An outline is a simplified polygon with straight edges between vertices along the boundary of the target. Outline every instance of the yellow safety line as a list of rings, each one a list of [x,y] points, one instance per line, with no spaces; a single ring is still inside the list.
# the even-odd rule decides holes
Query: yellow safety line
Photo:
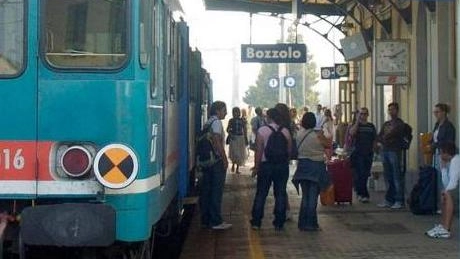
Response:
[[[264,254],[261,246],[258,232],[253,230],[249,227],[248,228],[248,235],[249,243],[250,257],[248,258],[255,259],[265,259]]]
[[[249,258],[252,259],[265,259],[260,240],[258,231],[252,229],[248,222],[249,222],[249,220],[248,216],[245,216],[246,228],[248,232],[249,254]],[[248,200],[249,199],[242,198],[241,200],[243,201],[244,211],[250,211],[251,206],[249,205]]]

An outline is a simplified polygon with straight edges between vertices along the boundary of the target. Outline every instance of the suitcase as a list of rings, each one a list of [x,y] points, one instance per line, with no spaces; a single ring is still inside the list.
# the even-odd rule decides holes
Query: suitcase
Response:
[[[335,198],[335,202],[339,204],[342,203],[348,203],[352,204],[352,175],[351,164],[349,159],[338,159],[327,162],[327,170],[329,174],[331,181],[334,185]]]

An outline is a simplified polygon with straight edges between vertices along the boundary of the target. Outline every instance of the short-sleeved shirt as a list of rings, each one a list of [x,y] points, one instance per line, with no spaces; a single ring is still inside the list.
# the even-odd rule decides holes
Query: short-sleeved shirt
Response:
[[[376,138],[376,129],[375,127],[372,123],[368,122],[364,123],[366,124],[359,123],[354,142],[354,151],[356,154],[367,155],[373,153],[373,144]]]
[[[217,116],[214,115],[209,118],[209,119],[206,123],[206,125],[209,125],[209,123],[213,123],[211,125],[212,132],[218,134],[222,136],[222,141],[223,139],[222,145],[225,146],[225,134],[222,122]]]
[[[264,150],[266,146],[268,141],[269,136],[271,135],[273,131],[267,126],[263,126],[259,128],[257,134],[263,139],[264,145]],[[286,138],[286,139],[290,139],[291,137],[289,130],[287,128],[283,127],[281,131]],[[270,125],[273,129],[278,130],[279,126],[278,125],[274,123],[271,123],[267,125]],[[262,157],[262,162],[263,162],[267,161],[264,151]]]

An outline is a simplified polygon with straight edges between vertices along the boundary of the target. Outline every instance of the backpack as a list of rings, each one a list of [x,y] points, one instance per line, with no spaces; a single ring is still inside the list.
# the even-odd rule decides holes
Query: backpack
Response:
[[[213,134],[211,128],[212,124],[216,120],[213,120],[202,129],[197,138],[196,151],[196,162],[197,166],[202,168],[211,167],[221,159],[216,151],[212,141],[212,136]]]
[[[282,132],[283,127],[281,126],[276,130],[269,125],[265,125],[272,130],[272,132],[269,137],[264,151],[265,156],[268,162],[277,164],[280,163],[284,163],[289,161],[289,153],[287,149],[287,144],[288,142],[285,136]]]
[[[410,194],[410,197],[408,202],[411,212],[416,215],[435,214],[437,209],[437,188],[436,169],[431,166],[420,167],[418,182],[414,186]]]
[[[401,148],[406,150],[410,148],[410,145],[413,137],[412,132],[412,128],[409,124],[405,123],[404,124],[403,129],[403,133],[401,145]]]

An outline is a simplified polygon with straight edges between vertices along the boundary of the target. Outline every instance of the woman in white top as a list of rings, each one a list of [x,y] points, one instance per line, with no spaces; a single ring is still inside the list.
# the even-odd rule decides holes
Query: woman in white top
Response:
[[[298,190],[300,185],[302,192],[302,198],[299,211],[298,226],[299,230],[304,231],[317,231],[319,228],[317,213],[317,202],[320,191],[325,189],[329,184],[329,179],[326,171],[326,167],[324,159],[324,148],[328,145],[328,141],[321,130],[315,132],[316,119],[314,113],[306,112],[302,118],[301,125],[302,126],[297,135],[298,157],[298,164],[292,181]]]
[[[438,224],[433,228],[425,233],[427,236],[435,238],[449,238],[454,209],[454,197],[456,197],[457,190],[460,171],[460,156],[456,152],[456,145],[452,142],[444,142],[439,145],[441,162],[440,163],[442,178],[441,206],[442,209],[441,224]]]

